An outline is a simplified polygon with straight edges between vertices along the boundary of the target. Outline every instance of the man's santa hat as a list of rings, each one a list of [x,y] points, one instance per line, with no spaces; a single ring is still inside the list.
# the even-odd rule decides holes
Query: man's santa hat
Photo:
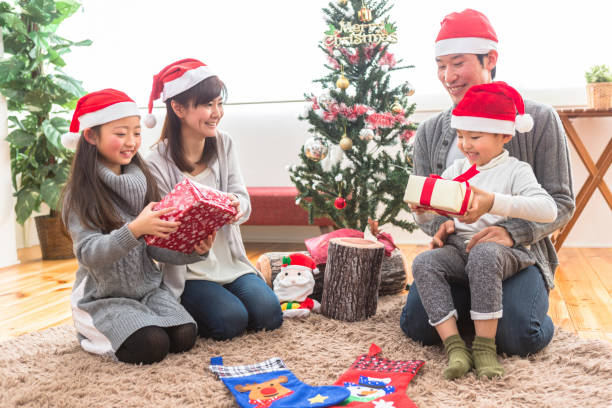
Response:
[[[177,61],[163,68],[158,74],[154,75],[152,89],[149,100],[148,109],[148,114],[144,121],[145,125],[149,128],[153,128],[156,124],[155,116],[152,113],[153,104],[154,100],[161,98],[163,102],[191,88],[200,82],[210,77],[215,75],[208,67],[207,65],[198,60],[189,58]]]
[[[123,92],[113,89],[104,89],[99,91],[90,93],[80,98],[77,103],[70,125],[69,133],[62,135],[62,143],[67,149],[75,150],[80,136],[79,132],[85,129],[104,124],[121,118],[133,116],[140,116],[138,108],[135,102]]]
[[[306,255],[299,253],[294,253],[287,256],[284,256],[282,260],[281,272],[289,270],[295,270],[299,271],[302,270],[306,271],[310,271],[314,274],[320,273],[313,259]]]
[[[529,132],[533,127],[533,119],[529,114],[525,114],[524,102],[518,91],[501,81],[472,86],[463,98],[452,111],[451,128],[472,131],[507,134],[514,135],[515,131],[522,132]]]
[[[474,54],[486,54],[491,50],[496,50],[498,41],[494,30],[486,16],[480,12],[470,9],[463,10],[465,11],[452,13],[446,16],[441,23],[441,28],[436,39],[435,52],[436,57],[445,55],[465,53]]]

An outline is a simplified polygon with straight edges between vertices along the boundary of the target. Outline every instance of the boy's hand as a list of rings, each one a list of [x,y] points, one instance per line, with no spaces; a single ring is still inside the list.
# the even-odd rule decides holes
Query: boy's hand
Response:
[[[450,234],[454,233],[455,229],[454,228],[454,220],[449,220],[442,223],[435,235],[433,236],[432,240],[429,245],[429,249],[434,249],[444,247],[446,240]]]
[[[214,242],[216,235],[216,231],[215,231],[204,240],[201,241],[194,246],[194,251],[200,255],[203,255],[210,251]]]
[[[471,205],[463,216],[457,216],[458,221],[463,223],[470,224],[475,222],[484,214],[490,211],[493,205],[494,201],[494,194],[485,191],[470,185],[471,190],[474,195]]]
[[[236,207],[235,208],[237,212],[235,216],[230,220],[231,225],[232,224],[238,221],[244,214],[240,209],[240,202],[236,195],[232,194],[233,193],[228,193],[228,197],[229,197],[231,201],[230,204],[231,206]]]
[[[128,224],[128,228],[134,236],[137,239],[143,235],[153,235],[162,238],[168,238],[170,234],[174,232],[178,229],[180,222],[167,221],[160,218],[161,216],[170,213],[176,209],[172,207],[156,211],[151,208],[157,203],[155,202],[151,202],[142,210],[138,217]]]

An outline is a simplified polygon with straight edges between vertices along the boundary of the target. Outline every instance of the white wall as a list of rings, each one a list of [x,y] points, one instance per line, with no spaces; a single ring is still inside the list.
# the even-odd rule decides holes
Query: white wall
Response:
[[[18,263],[16,249],[15,226],[15,214],[13,208],[14,204],[12,182],[11,184],[10,155],[9,145],[5,140],[8,133],[7,122],[7,112],[6,99],[0,94],[0,235],[2,233],[3,243],[0,247],[0,268],[6,266]],[[2,33],[0,30],[0,58],[4,56],[4,51],[2,39]]]

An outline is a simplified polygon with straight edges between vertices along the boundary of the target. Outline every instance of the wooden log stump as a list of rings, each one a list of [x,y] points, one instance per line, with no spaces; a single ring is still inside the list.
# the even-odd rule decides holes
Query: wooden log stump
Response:
[[[330,240],[328,250],[328,259],[326,270],[321,303],[321,314],[331,318],[350,322],[364,320],[376,314],[380,278],[380,274],[384,253],[384,245],[380,243],[357,238],[335,238]]]
[[[400,249],[395,249],[390,256],[384,256],[381,269],[381,281],[379,291],[379,296],[396,294],[404,291],[408,282],[408,276],[409,266],[404,255]],[[291,252],[266,252],[257,259],[256,268],[261,272],[270,287],[276,276],[280,271],[283,256],[289,255]],[[321,273],[314,275],[315,285],[313,293],[310,297],[320,302],[322,297],[323,287],[326,265],[324,264],[316,265]],[[297,251],[307,255],[309,255],[307,251]]]

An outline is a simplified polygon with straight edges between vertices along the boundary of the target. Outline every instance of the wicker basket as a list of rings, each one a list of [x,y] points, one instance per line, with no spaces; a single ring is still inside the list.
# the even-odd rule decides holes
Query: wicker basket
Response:
[[[600,82],[596,83],[589,83],[586,85],[587,93],[587,97],[588,105],[593,108],[603,110],[612,108],[612,82]]]
[[[43,260],[61,259],[68,259],[74,257],[73,250],[73,243],[62,222],[60,216],[38,216],[34,218],[39,239]]]

